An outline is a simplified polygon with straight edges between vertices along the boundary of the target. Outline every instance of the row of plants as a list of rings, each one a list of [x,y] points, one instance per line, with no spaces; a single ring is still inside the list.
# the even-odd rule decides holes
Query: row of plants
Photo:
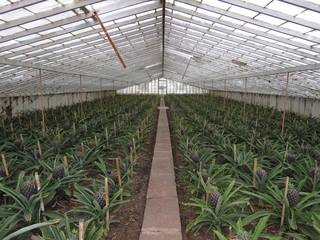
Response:
[[[140,150],[145,143],[160,99],[154,96],[115,96],[101,99],[70,106],[64,106],[53,109],[47,109],[44,113],[44,123],[41,111],[23,112],[20,116],[9,119],[3,119],[0,128],[0,150],[2,157],[2,164],[0,168],[0,239],[6,240],[13,239],[27,239],[32,234],[34,239],[48,239],[63,240],[78,239],[83,235],[85,239],[101,239],[107,235],[111,224],[118,221],[114,216],[121,205],[129,200],[134,167],[138,160]]]
[[[166,102],[170,108],[171,128],[178,143],[180,157],[177,166],[182,172],[178,178],[178,183],[185,188],[190,200],[186,205],[191,207],[197,211],[197,217],[187,225],[187,231],[192,231],[197,234],[204,229],[220,239],[293,239],[304,240],[308,239],[317,240],[320,235],[320,180],[320,171],[318,164],[320,157],[320,125],[318,119],[300,116],[291,112],[286,113],[284,131],[282,135],[282,113],[273,109],[254,105],[246,105],[246,111],[243,103],[212,96],[205,96],[167,95]]]

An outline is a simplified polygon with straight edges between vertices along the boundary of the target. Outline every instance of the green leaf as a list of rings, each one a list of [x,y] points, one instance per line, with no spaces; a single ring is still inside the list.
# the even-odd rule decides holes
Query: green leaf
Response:
[[[220,240],[227,240],[229,239],[224,236],[218,231],[214,231],[214,232],[218,237]]]
[[[30,231],[34,229],[58,223],[60,221],[58,220],[51,220],[51,221],[40,223],[35,224],[19,229],[19,230],[12,233],[8,236],[2,239],[3,240],[9,240],[14,238],[17,237],[22,234]]]
[[[260,236],[260,234],[263,230],[264,229],[269,218],[269,216],[264,216],[266,217],[261,218],[258,223],[258,224],[255,229],[253,234],[252,235],[252,240],[258,240]]]

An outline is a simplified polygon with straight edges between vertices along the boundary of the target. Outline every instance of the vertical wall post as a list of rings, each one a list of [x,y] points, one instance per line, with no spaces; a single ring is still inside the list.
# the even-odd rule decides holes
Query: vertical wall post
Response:
[[[224,106],[225,106],[227,94],[226,85],[226,78],[224,81]]]
[[[42,75],[42,71],[43,70],[39,69],[39,73],[40,87],[40,94],[42,109],[42,120],[41,124],[42,128],[42,134],[44,137],[45,131],[45,119],[44,108],[43,93]]]
[[[245,87],[244,92],[244,116],[243,116],[245,119],[246,115],[246,110],[247,96],[247,78],[245,78],[245,84],[244,82]]]
[[[83,92],[82,85],[82,77],[80,74],[80,102],[81,116],[83,116],[83,103],[82,90]]]
[[[102,100],[102,80],[103,79],[99,78],[100,79],[99,90],[99,95],[101,102]]]
[[[281,136],[283,136],[284,132],[284,125],[285,121],[286,109],[288,97],[288,92],[289,76],[289,72],[287,73],[286,86],[285,92],[284,107],[282,117],[282,125]]]

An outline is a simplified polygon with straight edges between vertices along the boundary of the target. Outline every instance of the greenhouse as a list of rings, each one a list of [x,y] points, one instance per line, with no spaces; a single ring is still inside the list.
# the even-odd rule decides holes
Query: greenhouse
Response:
[[[320,240],[320,0],[0,0],[0,240],[9,240],[269,240]]]

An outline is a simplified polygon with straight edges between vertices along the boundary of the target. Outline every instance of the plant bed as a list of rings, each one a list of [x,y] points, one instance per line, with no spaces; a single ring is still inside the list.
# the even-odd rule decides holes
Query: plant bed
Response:
[[[154,116],[160,99],[153,96],[121,96],[113,99],[108,98],[83,104],[83,114],[78,105],[47,110],[45,114],[46,118],[45,134],[41,134],[41,112],[37,111],[24,114],[16,118],[3,120],[0,138],[1,152],[6,158],[1,166],[1,170],[5,169],[5,162],[8,162],[9,176],[2,170],[0,178],[0,193],[3,197],[0,207],[0,238],[23,240],[30,238],[35,239],[77,239],[79,234],[80,219],[84,220],[85,239],[104,239],[111,232],[106,228],[108,221],[112,229],[123,215],[117,213],[125,203],[130,201],[132,189],[135,194],[135,180],[137,176],[131,177],[132,169],[140,174],[148,167],[138,164],[140,156],[147,165],[147,147],[139,157],[139,153],[146,147],[151,128],[155,121]],[[38,191],[35,183],[38,175],[41,185]],[[108,192],[108,202],[105,197]],[[105,216],[109,212],[109,219]]]
[[[139,154],[139,159],[135,167],[133,179],[133,182],[130,188],[131,196],[129,202],[124,204],[121,208],[115,215],[116,218],[119,219],[119,223],[115,223],[112,227],[106,239],[111,240],[139,240],[143,219],[146,201],[146,196],[147,192],[154,149],[156,136],[159,111],[157,113],[154,117],[154,119],[144,147]]]
[[[319,121],[310,117],[306,118],[287,112],[285,131],[281,134],[281,112],[258,106],[248,105],[246,115],[243,111],[243,105],[238,102],[205,96],[198,96],[168,95],[166,99],[169,109],[170,125],[174,148],[175,164],[177,174],[178,190],[181,205],[182,223],[186,230],[185,239],[236,239],[242,237],[249,239],[285,239],[318,240],[320,232],[320,180],[319,159],[320,155],[319,126]]]

